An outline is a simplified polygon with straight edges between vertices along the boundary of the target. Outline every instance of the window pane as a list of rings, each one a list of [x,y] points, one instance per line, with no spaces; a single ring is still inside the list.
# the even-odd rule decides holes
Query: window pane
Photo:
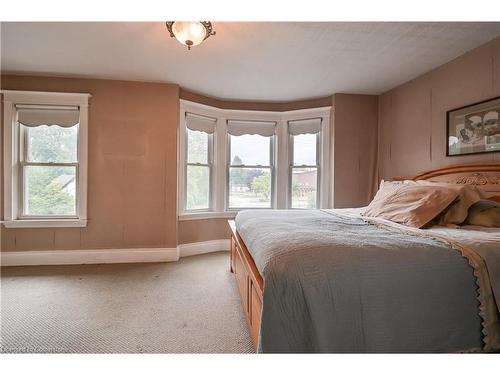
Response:
[[[55,126],[48,126],[44,125],[36,127],[23,127],[26,133],[27,141],[27,159],[31,162],[55,162],[59,163],[72,162],[77,162],[77,148],[78,124],[70,128]]]
[[[210,178],[209,179],[210,169],[208,166],[196,166],[188,165],[187,170],[186,202],[186,210],[201,209],[209,209],[209,200]]]
[[[229,208],[271,208],[271,174],[269,168],[230,168],[229,195]]]
[[[76,188],[77,184],[76,177],[76,167],[71,166],[67,167],[55,166],[25,166],[25,201],[24,214],[29,215],[76,215]]]
[[[255,165],[270,166],[270,153],[271,137],[266,137],[258,135],[250,135],[234,136],[230,135],[231,149],[231,165]]]
[[[188,163],[195,163],[208,164],[208,142],[209,136],[206,132],[194,131],[187,129],[188,148],[187,153],[187,159]]]
[[[316,165],[316,158],[317,138],[317,134],[302,134],[293,136],[293,165]]]
[[[317,168],[292,168],[292,208],[317,208]]]

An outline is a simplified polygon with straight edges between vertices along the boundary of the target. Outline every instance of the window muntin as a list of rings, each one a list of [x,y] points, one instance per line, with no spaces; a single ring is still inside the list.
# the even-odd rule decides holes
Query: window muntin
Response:
[[[266,166],[270,166],[271,155],[270,150],[271,137],[266,137],[255,134],[246,134],[239,136],[230,136],[231,148],[230,146],[231,154],[231,165],[248,165],[255,166],[259,165]]]
[[[270,168],[240,167],[230,167],[229,174],[229,195],[228,200],[230,209],[255,208],[271,208],[271,172]]]
[[[186,182],[185,211],[205,211],[211,209],[211,192],[212,158],[212,149],[213,135],[202,131],[193,130],[186,128]]]
[[[187,167],[186,206],[186,210],[207,210],[210,206],[210,168],[206,165],[192,165],[188,164]]]
[[[76,166],[48,166],[28,165],[24,167],[24,209],[23,216],[68,216],[72,217],[76,216],[76,204],[77,170]]]
[[[20,139],[19,152],[20,200],[18,217],[22,219],[39,218],[76,218],[78,211],[78,191],[79,179],[78,142],[79,124],[67,127],[63,127],[56,125],[50,125],[26,126],[18,122]]]
[[[317,208],[317,203],[318,197],[317,193],[318,179],[318,169],[314,168],[292,167],[291,172],[292,173],[291,180],[291,207],[293,208],[310,209]]]
[[[301,134],[292,136],[293,142],[293,165],[296,166],[304,165],[311,166],[317,166],[317,154],[318,138],[317,134]]]
[[[186,133],[187,137],[187,162],[194,164],[208,164],[209,156],[209,134],[201,131],[195,131],[187,129]]]
[[[45,125],[34,127],[28,127],[21,124],[26,135],[26,161],[30,162],[51,163],[76,163],[78,160],[77,152],[78,138],[78,124],[71,127],[49,126]]]
[[[290,208],[313,209],[319,207],[319,155],[320,133],[290,134],[290,182],[289,184]]]
[[[274,136],[265,136],[254,134],[232,135],[228,134],[228,146],[230,158],[228,162],[228,171],[227,208],[230,209],[257,208],[272,208],[273,184],[273,152]]]

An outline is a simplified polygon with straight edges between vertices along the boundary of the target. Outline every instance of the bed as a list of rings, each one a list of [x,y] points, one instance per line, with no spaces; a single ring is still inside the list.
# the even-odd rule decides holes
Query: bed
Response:
[[[235,277],[255,351],[266,353],[342,352],[471,352],[498,351],[500,347],[500,328],[497,302],[500,298],[500,232],[494,229],[486,231],[475,228],[455,229],[436,227],[423,230],[363,219],[355,208],[334,210],[243,210],[229,224],[232,232],[230,266]],[[491,194],[500,195],[500,164],[455,166],[422,173],[411,179],[474,185]]]

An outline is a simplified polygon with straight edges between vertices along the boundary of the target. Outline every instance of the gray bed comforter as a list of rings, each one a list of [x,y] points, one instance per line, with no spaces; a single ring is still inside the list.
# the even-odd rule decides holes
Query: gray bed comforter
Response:
[[[482,350],[483,346],[482,320],[478,312],[479,307],[477,287],[472,268],[461,254],[446,244],[436,240],[399,233],[367,223],[360,218],[343,214],[339,211],[263,210],[241,211],[236,218],[236,226],[264,279],[264,289],[259,351],[264,353],[351,352],[449,352]],[[500,253],[489,251],[491,260],[498,262]],[[490,277],[499,278],[500,274],[490,272]]]

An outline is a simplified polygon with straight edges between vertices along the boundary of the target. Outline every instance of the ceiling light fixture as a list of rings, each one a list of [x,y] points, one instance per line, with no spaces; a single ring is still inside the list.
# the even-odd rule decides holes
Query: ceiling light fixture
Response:
[[[211,22],[207,21],[197,21],[179,22],[176,21],[172,22],[166,22],[166,26],[169,32],[171,37],[175,37],[180,43],[187,46],[189,51],[193,45],[194,46],[198,45],[210,36],[216,34],[212,26]]]

